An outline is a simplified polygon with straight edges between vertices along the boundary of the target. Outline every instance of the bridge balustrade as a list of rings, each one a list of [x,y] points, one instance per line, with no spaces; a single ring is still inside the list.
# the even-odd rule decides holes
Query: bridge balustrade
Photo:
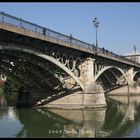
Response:
[[[20,18],[18,18],[14,16],[7,14],[3,12],[0,12],[0,22],[9,24],[17,27],[24,28],[28,30],[35,31],[33,32],[38,32],[38,33],[46,35],[52,38],[58,39],[63,41],[66,42],[72,43],[81,47],[85,47],[91,49],[92,47],[93,46],[89,44],[79,40],[72,38],[74,37],[70,38],[70,36],[65,35],[55,31],[49,29],[38,25],[24,20]],[[45,33],[44,31],[45,28]]]

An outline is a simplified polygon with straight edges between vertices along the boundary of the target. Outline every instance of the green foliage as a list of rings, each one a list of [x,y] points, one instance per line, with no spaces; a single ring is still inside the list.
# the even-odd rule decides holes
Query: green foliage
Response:
[[[18,91],[19,87],[20,87],[20,83],[12,76],[10,77],[8,77],[7,82],[6,80],[4,91],[7,92],[11,91],[12,92]]]
[[[5,83],[4,89],[5,97],[7,101],[8,105],[16,105],[17,98],[19,89],[23,82],[23,81],[19,79],[14,75],[10,75],[12,76],[8,76],[7,81]]]
[[[23,86],[26,76],[26,70],[25,65],[19,64],[21,65],[16,66],[16,67],[15,71],[14,71],[8,75],[7,81],[5,83],[4,90],[3,88],[5,95],[5,97],[7,101],[8,105],[16,105],[16,102],[18,94],[19,89],[21,86],[22,84]]]
[[[8,93],[9,92],[5,93],[5,98],[7,102],[7,104],[11,106],[15,106],[16,104],[18,92],[10,92]]]
[[[4,93],[4,87],[2,85],[0,88],[0,95],[3,95]]]
[[[20,86],[20,82],[19,82],[12,76],[10,77],[8,77],[7,81],[6,81],[4,89],[5,97],[7,101],[8,105],[16,105],[16,102],[18,94],[18,90]]]

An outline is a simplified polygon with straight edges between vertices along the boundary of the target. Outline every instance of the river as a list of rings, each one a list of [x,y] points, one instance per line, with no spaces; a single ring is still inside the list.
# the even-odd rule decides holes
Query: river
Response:
[[[96,138],[107,137],[112,138],[117,137],[121,138],[122,137],[140,137],[140,96],[111,96],[108,98],[106,98],[107,103],[107,107],[103,108],[90,108],[74,110],[57,109],[35,108],[18,109],[14,107],[10,106],[2,105],[0,107],[0,137],[15,138],[26,138],[30,137],[34,138],[38,137],[45,138],[84,138],[91,137]]]

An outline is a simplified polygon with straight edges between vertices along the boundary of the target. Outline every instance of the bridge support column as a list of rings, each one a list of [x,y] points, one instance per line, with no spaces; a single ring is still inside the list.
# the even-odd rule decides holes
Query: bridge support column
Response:
[[[94,67],[95,59],[91,58],[87,58],[87,59],[82,65],[82,73],[81,71],[82,75],[81,76],[82,78],[80,79],[84,86],[83,103],[84,106],[87,107],[91,107],[89,106],[96,107],[101,107],[106,106],[106,102],[103,89],[102,89],[101,85],[96,85],[98,84],[94,83],[94,69],[95,71]]]
[[[94,63],[95,59],[91,58],[87,58],[87,60],[82,63],[81,73],[80,80],[84,86],[84,93],[92,93],[93,89],[92,88],[94,84],[93,82],[94,80]]]
[[[106,102],[103,90],[101,87],[101,85],[98,85],[94,83],[94,63],[95,59],[90,58],[86,58],[88,59],[82,63],[81,68],[81,74],[79,78],[80,82],[83,84],[84,88],[84,92],[79,92],[71,94],[68,95],[56,100],[45,105],[47,107],[63,108],[72,109],[82,108],[91,107],[105,107],[107,105]]]
[[[81,75],[79,79],[84,86],[84,92],[79,92],[71,94],[68,95],[60,98],[45,105],[43,106],[50,108],[60,108],[71,109],[75,109],[91,107],[106,107],[107,104],[106,103],[104,92],[101,86],[94,83],[94,63],[95,59],[88,58],[83,64],[82,62]]]
[[[130,68],[126,73],[127,81],[128,79],[128,84],[129,86],[133,85],[134,81],[133,80],[134,71],[132,70],[135,68]]]
[[[84,85],[90,85],[94,80],[94,63],[95,59],[91,58],[87,58],[87,60],[86,61],[82,63],[81,73],[80,80],[83,84]]]

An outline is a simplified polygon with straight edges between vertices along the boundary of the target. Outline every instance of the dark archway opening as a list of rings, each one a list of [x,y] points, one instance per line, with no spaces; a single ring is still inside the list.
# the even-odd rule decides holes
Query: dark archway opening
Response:
[[[103,88],[105,93],[107,93],[112,90],[116,89],[128,84],[126,79],[121,71],[120,71],[116,68],[109,68],[106,70],[102,72],[104,73],[100,73],[102,74],[97,78],[96,82],[101,84]]]

